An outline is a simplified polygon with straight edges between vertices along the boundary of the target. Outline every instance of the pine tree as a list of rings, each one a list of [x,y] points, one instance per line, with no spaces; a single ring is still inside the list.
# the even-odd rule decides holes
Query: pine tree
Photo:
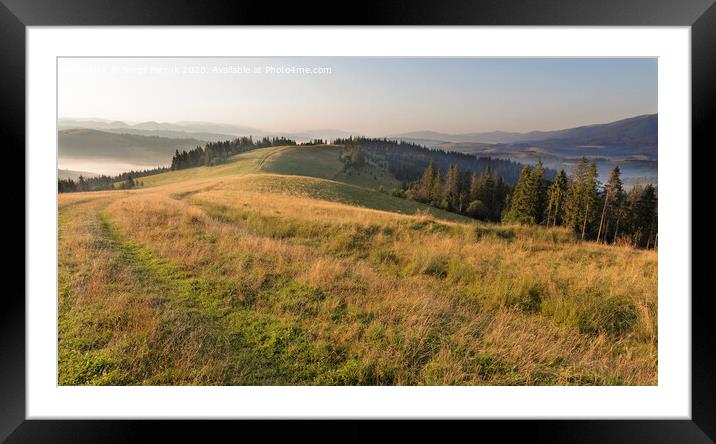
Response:
[[[564,170],[561,168],[555,179],[550,185],[547,192],[547,203],[545,211],[545,222],[547,226],[552,226],[561,225],[564,211],[564,204],[567,192],[568,181],[567,176]]]
[[[657,194],[656,189],[653,185],[649,184],[645,186],[638,199],[635,206],[634,211],[636,229],[635,232],[637,245],[647,248],[654,245],[657,231],[656,222],[657,224]]]
[[[525,165],[522,170],[520,176],[513,192],[510,198],[510,206],[505,218],[508,220],[525,224],[531,224],[535,223],[531,199],[531,193],[532,169],[529,165]]]
[[[479,192],[476,198],[485,204],[489,209],[493,209],[495,202],[495,184],[492,171],[488,164],[484,173],[480,176],[479,183]]]
[[[530,181],[530,187],[529,191],[530,195],[530,206],[531,216],[537,224],[541,223],[546,203],[546,193],[545,170],[540,159],[531,172]]]
[[[447,201],[448,209],[455,211],[460,211],[460,207],[459,203],[460,193],[461,174],[456,165],[450,165],[445,180],[445,185],[443,189],[443,200]]]
[[[582,240],[586,237],[587,232],[587,228],[591,228],[595,218],[597,202],[597,173],[596,162],[588,163],[586,157],[582,157],[575,168],[574,175],[570,178],[565,203],[565,215],[564,213],[565,224],[581,235]]]
[[[579,228],[581,201],[580,189],[581,183],[586,175],[587,164],[586,159],[583,157],[576,165],[572,173],[568,178],[568,186],[565,200],[564,219],[564,224],[576,232]]]
[[[584,240],[587,228],[594,222],[596,215],[596,209],[598,201],[598,185],[596,160],[593,160],[589,167],[587,177],[584,183],[584,211],[581,238]]]
[[[508,219],[519,223],[532,224],[540,223],[544,210],[545,194],[546,190],[544,176],[545,170],[540,160],[534,168],[527,166],[524,167],[514,191],[511,201],[511,205],[507,215]]]
[[[490,218],[494,221],[500,221],[503,212],[508,205],[508,200],[511,193],[511,187],[505,182],[501,176],[498,176],[495,186],[495,191],[493,195],[492,201],[489,205],[490,209]]]
[[[636,184],[628,192],[624,206],[625,210],[625,214],[623,228],[621,232],[624,236],[629,238],[633,246],[637,244],[638,220],[636,211],[638,206],[638,202],[644,190],[643,184]]]
[[[471,202],[469,198],[470,190],[470,185],[471,173],[468,171],[460,171],[460,186],[459,205],[459,209],[460,213],[464,213],[466,210],[469,203]]]
[[[178,149],[176,151],[175,149],[175,154],[173,158],[172,159],[171,169],[174,170],[180,169],[179,168],[179,164],[178,164],[180,156]]]
[[[619,218],[619,212],[623,201],[624,195],[623,185],[620,176],[620,170],[617,165],[611,172],[608,180],[605,186],[599,228],[596,241],[600,243],[600,239],[605,241],[610,220]]]
[[[432,189],[430,192],[430,203],[436,206],[440,206],[443,186],[440,170],[436,168],[434,170],[432,182]]]
[[[478,176],[472,173],[470,180],[469,197],[470,202],[478,200],[480,191],[480,180]]]
[[[420,185],[418,189],[417,196],[417,200],[428,204],[431,200],[434,187],[433,181],[435,174],[435,170],[434,163],[431,161],[428,166],[424,172],[422,177],[420,181]]]

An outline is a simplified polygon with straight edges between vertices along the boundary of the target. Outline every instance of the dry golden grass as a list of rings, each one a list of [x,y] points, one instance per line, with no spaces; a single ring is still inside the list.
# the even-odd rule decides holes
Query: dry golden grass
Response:
[[[599,384],[650,385],[657,384],[657,253],[576,241],[565,230],[484,224],[441,219],[427,213],[408,215],[357,207],[331,192],[331,181],[264,174],[247,174],[174,183],[142,190],[60,195],[60,383],[65,384],[454,384],[525,385]],[[367,195],[364,201],[379,208],[390,204]]]

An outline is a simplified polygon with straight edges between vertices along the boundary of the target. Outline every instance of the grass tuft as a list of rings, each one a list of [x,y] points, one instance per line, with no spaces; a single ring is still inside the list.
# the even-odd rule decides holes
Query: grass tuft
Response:
[[[624,297],[611,297],[604,300],[599,300],[580,313],[579,318],[579,330],[583,333],[593,335],[604,333],[615,336],[620,336],[631,332],[637,324],[639,317],[637,309],[634,302]]]

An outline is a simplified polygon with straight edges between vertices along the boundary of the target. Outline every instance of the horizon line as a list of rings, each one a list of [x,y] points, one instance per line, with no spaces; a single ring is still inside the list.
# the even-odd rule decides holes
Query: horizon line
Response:
[[[78,117],[58,116],[57,121],[63,120],[92,121],[108,123],[119,122],[129,126],[135,126],[147,123],[168,124],[172,125],[191,124],[207,124],[233,126],[244,127],[257,131],[279,135],[284,132],[285,134],[318,131],[338,131],[354,135],[369,135],[359,131],[353,131],[337,128],[325,128],[305,129],[286,131],[269,130],[244,124],[197,120],[195,121],[184,120],[180,121],[168,121],[154,120],[134,121],[118,119],[111,119],[103,117]],[[383,137],[398,137],[406,134],[422,132],[442,133],[446,135],[457,136],[491,133],[520,134],[527,134],[535,132],[551,132],[592,126],[609,124],[631,119],[650,116],[658,116],[658,110],[652,113],[646,113],[619,118],[615,120],[605,121],[594,123],[588,123],[576,126],[562,127],[551,129],[535,129],[519,131],[508,131],[497,129],[477,131],[453,132],[447,132],[430,129],[420,129],[404,131],[399,133],[387,134],[382,134]],[[202,132],[195,130],[190,130],[184,132]],[[374,133],[372,137],[378,137]]]

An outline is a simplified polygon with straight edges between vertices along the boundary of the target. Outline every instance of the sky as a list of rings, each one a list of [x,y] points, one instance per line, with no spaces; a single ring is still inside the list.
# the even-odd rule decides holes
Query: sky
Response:
[[[157,121],[166,122],[198,121],[242,125],[273,132],[294,132],[323,129],[337,129],[368,136],[379,136],[426,130],[452,133],[551,130],[612,121],[657,111],[657,58],[417,58],[291,57],[287,58],[59,58],[58,117],[63,118],[99,118],[129,122]]]

